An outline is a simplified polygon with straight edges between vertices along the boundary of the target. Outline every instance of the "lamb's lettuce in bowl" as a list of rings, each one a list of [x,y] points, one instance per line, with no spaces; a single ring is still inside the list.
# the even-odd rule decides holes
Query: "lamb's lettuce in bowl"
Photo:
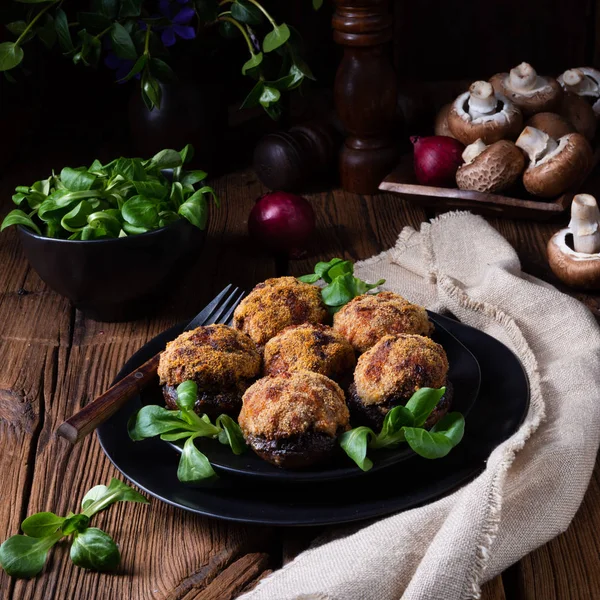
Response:
[[[206,226],[208,215],[208,204],[210,197],[218,207],[219,202],[213,188],[203,184],[207,174],[200,170],[187,170],[183,167],[193,158],[193,146],[187,145],[182,151],[167,149],[146,160],[139,158],[117,158],[104,165],[97,159],[89,167],[63,168],[60,172],[29,186],[18,186],[12,198],[17,207],[4,218],[0,231],[12,225],[20,225],[40,236],[66,240],[95,240],[125,237],[149,232],[169,225],[183,218],[202,231]]]

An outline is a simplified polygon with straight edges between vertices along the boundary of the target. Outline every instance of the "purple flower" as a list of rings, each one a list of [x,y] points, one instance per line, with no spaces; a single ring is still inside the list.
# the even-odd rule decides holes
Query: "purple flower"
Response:
[[[104,65],[115,71],[115,76],[118,83],[124,83],[122,79],[126,77],[133,67],[134,61],[117,57],[111,50],[106,55],[104,59]],[[136,74],[136,79],[140,79],[140,74]]]
[[[189,6],[182,6],[177,13],[173,15],[171,0],[160,0],[159,4],[160,12],[171,21],[171,25],[162,28],[161,39],[165,47],[173,46],[176,42],[176,36],[186,40],[190,40],[196,38],[196,33],[194,27],[189,24],[195,16],[195,10]],[[187,4],[189,0],[176,0],[180,4]]]

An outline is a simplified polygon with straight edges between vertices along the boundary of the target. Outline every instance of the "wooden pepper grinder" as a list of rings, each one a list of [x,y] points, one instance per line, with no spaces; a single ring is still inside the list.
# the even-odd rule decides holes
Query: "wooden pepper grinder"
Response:
[[[303,191],[320,179],[324,179],[328,172],[334,171],[341,142],[341,137],[332,124],[325,121],[312,121],[292,128],[287,132],[279,132],[266,135],[259,142],[254,151],[254,170],[263,184],[271,189],[293,192]]]
[[[395,165],[399,155],[399,146],[397,140],[397,113],[398,87],[395,73],[384,46],[392,39],[393,16],[390,11],[390,0],[335,0],[336,11],[333,16],[334,41],[344,47],[344,54],[337,72],[334,88],[334,96],[337,113],[347,133],[340,157],[339,168],[342,187],[347,191],[362,194],[377,194],[379,184]]]

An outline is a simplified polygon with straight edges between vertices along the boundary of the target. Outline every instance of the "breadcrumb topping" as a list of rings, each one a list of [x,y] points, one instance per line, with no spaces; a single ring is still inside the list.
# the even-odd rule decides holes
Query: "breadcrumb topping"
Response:
[[[165,350],[161,355],[158,370],[161,385],[176,386],[187,380],[194,380],[201,390],[221,391],[238,390],[242,393],[249,385],[252,380],[260,375],[261,357],[253,341],[245,334],[223,324],[214,324],[185,332],[173,341],[168,343]]]
[[[354,379],[358,396],[365,405],[384,403],[392,399],[408,400],[414,392],[423,387],[439,388],[445,385],[449,367],[446,353],[442,347],[429,338],[418,335],[403,334],[395,336],[385,336],[374,346],[359,358],[355,372]]]
[[[413,304],[401,296],[392,292],[386,291],[376,294],[366,294],[353,299],[334,315],[333,328],[349,341],[358,353],[362,353],[374,346],[384,335],[405,334],[430,335],[433,331],[433,327],[428,318],[426,310],[421,306]]]
[[[320,289],[315,286],[301,282],[292,277],[269,278],[264,282],[257,285],[235,310],[234,317],[234,327],[244,332],[262,349],[269,339],[288,326],[307,322],[312,323],[323,323],[327,317],[327,310],[321,299]]]
[[[307,323],[288,327],[266,343],[264,355],[264,371],[266,375],[275,375],[286,372],[305,370],[322,374],[337,381],[351,374],[356,363],[354,350],[350,344],[342,335],[326,325],[320,324]]]
[[[309,431],[319,432],[335,437],[339,429],[347,429],[349,425],[349,412],[345,402],[344,393],[336,383],[323,375],[307,371],[299,371],[275,376],[268,376],[259,380],[250,387],[243,396],[243,405],[238,421],[244,435],[261,436],[268,440],[284,438],[302,434]]]

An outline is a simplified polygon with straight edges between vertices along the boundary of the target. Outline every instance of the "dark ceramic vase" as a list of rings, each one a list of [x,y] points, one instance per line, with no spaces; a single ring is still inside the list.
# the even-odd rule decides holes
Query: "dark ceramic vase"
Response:
[[[78,241],[63,240],[39,236],[20,226],[19,233],[25,254],[33,268],[48,286],[68,299],[90,319],[108,322],[134,320],[148,315],[162,303],[200,253],[206,236],[206,229],[201,231],[185,220],[179,220],[169,226],[140,235],[104,240]]]
[[[161,109],[148,110],[142,100],[139,89],[134,90],[130,98],[129,117],[132,140],[136,153],[143,157],[149,157],[165,148],[173,148],[179,150],[189,143],[195,147],[194,164],[203,169],[213,171],[217,166],[222,146],[222,139],[227,126],[227,106],[223,98],[223,88],[219,84],[188,82],[180,82],[172,84],[161,84],[162,92]]]

